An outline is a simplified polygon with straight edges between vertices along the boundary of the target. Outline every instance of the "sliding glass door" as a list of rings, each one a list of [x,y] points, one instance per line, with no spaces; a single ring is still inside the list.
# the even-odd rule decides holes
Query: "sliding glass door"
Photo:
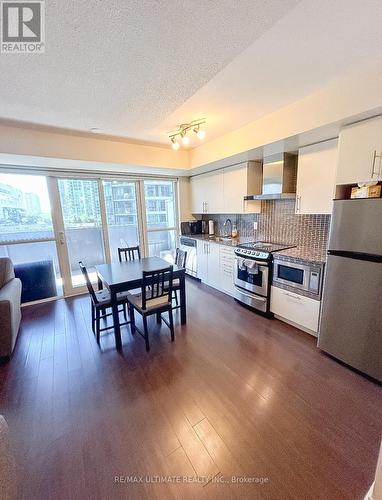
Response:
[[[176,182],[172,180],[154,179],[141,179],[135,180],[119,178],[109,179],[96,176],[87,178],[83,176],[63,178],[50,175],[27,175],[15,173],[0,174],[0,256],[9,256],[15,264],[25,264],[30,266],[33,262],[46,261],[52,267],[57,294],[67,296],[84,292],[86,288],[78,263],[82,261],[87,265],[92,282],[96,281],[95,264],[118,261],[118,247],[140,245],[142,256],[157,256],[172,261],[175,253],[177,233]]]
[[[118,247],[136,246],[141,244],[141,221],[138,212],[137,193],[136,182],[132,181],[116,180],[105,180],[103,183],[103,188],[105,204],[107,227],[107,236],[111,262],[118,261]]]
[[[58,228],[58,238],[61,249],[61,259],[65,261],[63,266],[65,294],[70,295],[76,292],[76,289],[83,289],[85,282],[79,267],[79,261],[83,261],[89,272],[92,282],[96,281],[94,266],[106,262],[104,239],[104,232],[102,216],[99,183],[97,179],[66,178],[57,180],[60,210],[57,222]]]
[[[62,295],[62,283],[60,267],[56,247],[51,206],[46,177],[38,175],[29,175],[9,173],[0,174],[0,257],[9,257],[17,268],[17,272],[24,272],[30,276],[35,276],[35,282],[24,283],[24,292],[27,287],[31,288],[27,295],[33,298],[34,294],[37,298]],[[44,295],[44,285],[46,290]]]
[[[144,186],[146,229],[148,252],[148,256],[157,256],[173,262],[176,245],[177,227],[176,204],[176,184],[174,181],[160,180],[144,180]]]

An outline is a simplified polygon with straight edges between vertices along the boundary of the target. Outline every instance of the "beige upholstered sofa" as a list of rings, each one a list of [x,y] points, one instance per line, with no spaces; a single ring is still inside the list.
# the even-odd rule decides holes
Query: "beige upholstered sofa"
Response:
[[[15,277],[13,265],[9,258],[0,258],[0,358],[5,358],[10,356],[14,348],[19,328],[21,317],[21,310],[20,306],[21,296],[21,281]]]

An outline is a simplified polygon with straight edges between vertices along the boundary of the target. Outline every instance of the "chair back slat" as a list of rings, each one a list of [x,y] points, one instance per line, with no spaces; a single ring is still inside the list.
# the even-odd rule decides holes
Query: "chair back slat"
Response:
[[[168,296],[168,302],[171,302],[173,286],[173,266],[168,266],[168,267],[153,271],[143,271],[142,288],[142,308],[146,309],[148,303],[152,300],[161,297]]]
[[[185,268],[186,264],[187,255],[187,251],[182,250],[178,248],[176,250],[175,264],[180,268]]]
[[[137,244],[137,246],[129,247],[119,247],[118,250],[119,262],[125,261],[132,261],[137,259],[140,260],[141,256],[140,248]]]
[[[86,267],[81,260],[80,262],[79,260],[79,265],[82,273],[84,277],[88,291],[92,298],[94,302],[94,303],[98,303],[97,297],[94,290],[93,286],[90,280],[88,272]]]

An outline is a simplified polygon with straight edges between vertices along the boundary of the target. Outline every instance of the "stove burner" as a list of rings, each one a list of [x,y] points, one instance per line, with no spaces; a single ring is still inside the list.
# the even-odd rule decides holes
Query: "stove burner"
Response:
[[[265,260],[271,261],[272,257],[272,253],[289,248],[293,247],[293,245],[282,244],[270,242],[252,242],[248,243],[240,244],[235,251],[236,254],[243,257],[255,258]]]

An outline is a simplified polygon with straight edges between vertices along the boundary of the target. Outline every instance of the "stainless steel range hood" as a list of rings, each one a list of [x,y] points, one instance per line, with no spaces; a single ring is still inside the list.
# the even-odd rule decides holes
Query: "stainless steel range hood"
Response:
[[[264,158],[262,170],[262,193],[254,193],[245,197],[244,200],[261,200],[284,199],[294,199],[296,195],[297,165],[297,155],[286,153],[279,154]]]

